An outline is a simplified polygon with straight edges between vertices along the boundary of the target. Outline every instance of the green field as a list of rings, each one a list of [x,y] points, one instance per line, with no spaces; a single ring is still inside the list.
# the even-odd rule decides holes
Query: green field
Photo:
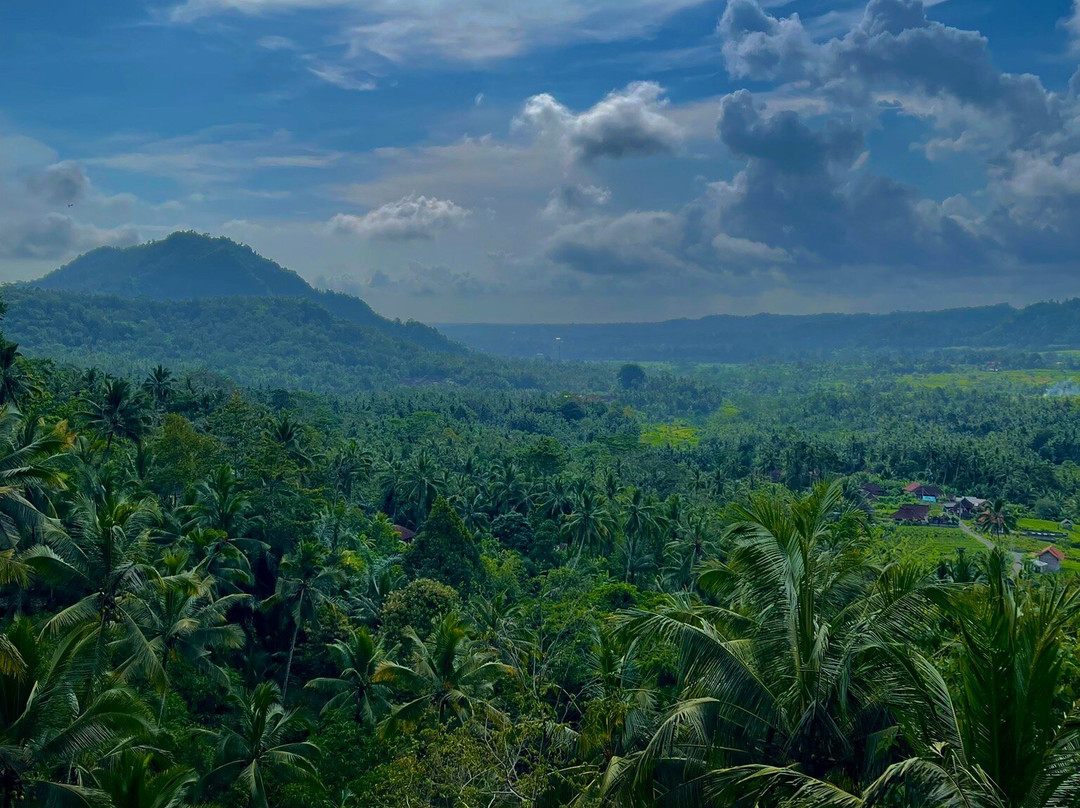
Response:
[[[924,389],[943,389],[947,388],[976,389],[1044,388],[1061,381],[1080,381],[1075,371],[1055,369],[1004,370],[1000,371],[975,369],[953,372],[922,374],[908,374],[897,378],[897,383]]]
[[[935,562],[943,558],[953,557],[959,548],[968,553],[976,553],[985,550],[983,545],[957,528],[945,528],[925,526],[889,526],[882,528],[881,539],[887,546],[903,555],[907,555]]]

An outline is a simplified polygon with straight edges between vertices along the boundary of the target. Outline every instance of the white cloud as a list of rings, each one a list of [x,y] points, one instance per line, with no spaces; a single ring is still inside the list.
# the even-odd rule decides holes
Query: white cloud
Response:
[[[549,94],[539,94],[528,99],[518,120],[518,126],[531,129],[541,135],[558,137],[575,158],[586,163],[605,157],[614,158],[671,153],[677,149],[683,138],[683,130],[662,112],[668,103],[663,96],[663,89],[656,82],[634,82],[622,90],[613,92],[588,110],[575,114]]]
[[[440,231],[461,225],[472,212],[450,201],[431,197],[410,195],[396,202],[386,204],[360,216],[338,213],[327,223],[331,231],[336,233],[391,240],[402,240],[431,239]]]
[[[413,62],[430,59],[475,63],[525,54],[535,48],[583,42],[610,42],[647,35],[669,17],[685,9],[704,4],[708,0],[514,0],[510,2],[487,0],[186,0],[170,8],[165,18],[175,23],[188,24],[210,16],[226,14],[269,16],[328,10],[334,13],[339,34],[348,40],[351,55],[358,58],[370,53],[393,62]]]
[[[1060,23],[1067,33],[1069,37],[1070,50],[1074,53],[1080,52],[1080,0],[1073,0],[1072,12],[1068,17],[1063,19]]]
[[[308,72],[323,81],[344,90],[355,91],[371,91],[376,89],[378,85],[375,80],[369,77],[357,77],[346,67],[316,60],[312,60],[307,67]]]

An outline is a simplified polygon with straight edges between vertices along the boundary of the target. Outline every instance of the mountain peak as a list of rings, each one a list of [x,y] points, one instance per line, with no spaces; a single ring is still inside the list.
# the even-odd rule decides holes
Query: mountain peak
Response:
[[[250,247],[227,238],[189,231],[177,231],[162,239],[126,248],[102,247],[84,254],[27,286],[52,291],[171,301],[207,298],[273,297],[304,298],[314,301],[333,316],[436,351],[462,352],[462,347],[451,343],[436,330],[418,323],[389,320],[377,314],[360,298],[336,292],[316,290],[296,273],[257,253]]]
[[[63,291],[74,291],[166,300],[208,297],[258,296],[311,296],[315,291],[299,275],[260,255],[251,248],[224,237],[216,237],[191,231],[178,231],[160,240],[126,248],[104,247],[89,252],[32,283],[41,288]]]

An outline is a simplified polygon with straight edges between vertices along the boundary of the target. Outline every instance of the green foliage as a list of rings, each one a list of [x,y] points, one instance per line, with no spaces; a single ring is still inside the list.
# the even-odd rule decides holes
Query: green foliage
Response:
[[[406,630],[410,628],[421,638],[426,638],[434,626],[446,615],[458,610],[461,605],[460,596],[455,589],[438,581],[426,578],[419,578],[409,582],[404,588],[391,592],[382,608],[381,619],[382,634],[392,646],[404,640]]]
[[[414,577],[431,578],[463,591],[468,591],[479,584],[482,571],[479,548],[461,518],[442,496],[436,498],[419,533],[413,540],[405,556],[405,569]]]
[[[1080,517],[1080,451],[1075,404],[1002,379],[999,389],[912,386],[900,377],[965,371],[973,358],[935,355],[843,363],[694,368],[692,377],[650,365],[647,385],[621,389],[610,367],[547,366],[563,393],[493,391],[490,385],[421,385],[336,397],[279,386],[245,389],[218,375],[142,365],[159,357],[149,351],[119,379],[33,358],[15,360],[30,384],[0,417],[0,803],[301,808],[480,805],[514,808],[684,805],[929,805],[1060,806],[1076,804],[1080,749],[1073,713],[1080,686],[1077,534],[1059,519]],[[1008,535],[979,536],[958,527],[895,526],[889,518],[912,480],[941,485],[948,495],[985,496]],[[1068,556],[1059,574],[1033,575],[1020,559],[1052,542]],[[869,503],[859,485],[880,483],[885,493]],[[309,345],[282,362],[311,360]]]

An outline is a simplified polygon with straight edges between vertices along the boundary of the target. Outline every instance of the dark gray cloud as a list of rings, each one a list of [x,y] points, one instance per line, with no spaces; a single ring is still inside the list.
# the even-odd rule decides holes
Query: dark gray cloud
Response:
[[[547,93],[528,98],[517,125],[527,127],[541,134],[558,137],[574,158],[586,164],[605,157],[614,159],[675,152],[682,140],[684,134],[678,125],[663,114],[666,103],[661,86],[654,82],[635,82],[623,89],[612,93],[586,111],[576,114]]]
[[[627,276],[651,274],[662,275],[682,272],[690,267],[683,257],[683,218],[677,214],[655,211],[639,212],[635,211],[618,216],[599,216],[559,227],[546,244],[546,256],[554,261],[584,274]]]
[[[140,236],[136,228],[128,226],[112,229],[104,229],[76,221],[69,216],[57,213],[50,213],[44,216],[27,220],[6,223],[0,227],[0,257],[26,259],[59,259],[77,252],[107,245],[127,246],[140,242]]]
[[[548,202],[543,211],[543,217],[551,219],[576,215],[607,205],[611,199],[611,193],[609,189],[589,184],[562,184],[551,192]]]
[[[65,161],[50,165],[29,175],[25,181],[29,190],[50,204],[63,205],[74,204],[85,198],[90,188],[89,180],[79,164],[73,161]]]
[[[978,239],[935,204],[922,198],[914,187],[864,171],[859,164],[863,138],[861,132],[848,121],[828,120],[814,128],[793,110],[768,115],[746,90],[724,97],[718,122],[719,137],[735,156],[746,159],[746,167],[730,181],[714,183],[706,207],[723,233],[800,255],[812,261],[887,265],[954,266],[971,265],[982,253]]]

